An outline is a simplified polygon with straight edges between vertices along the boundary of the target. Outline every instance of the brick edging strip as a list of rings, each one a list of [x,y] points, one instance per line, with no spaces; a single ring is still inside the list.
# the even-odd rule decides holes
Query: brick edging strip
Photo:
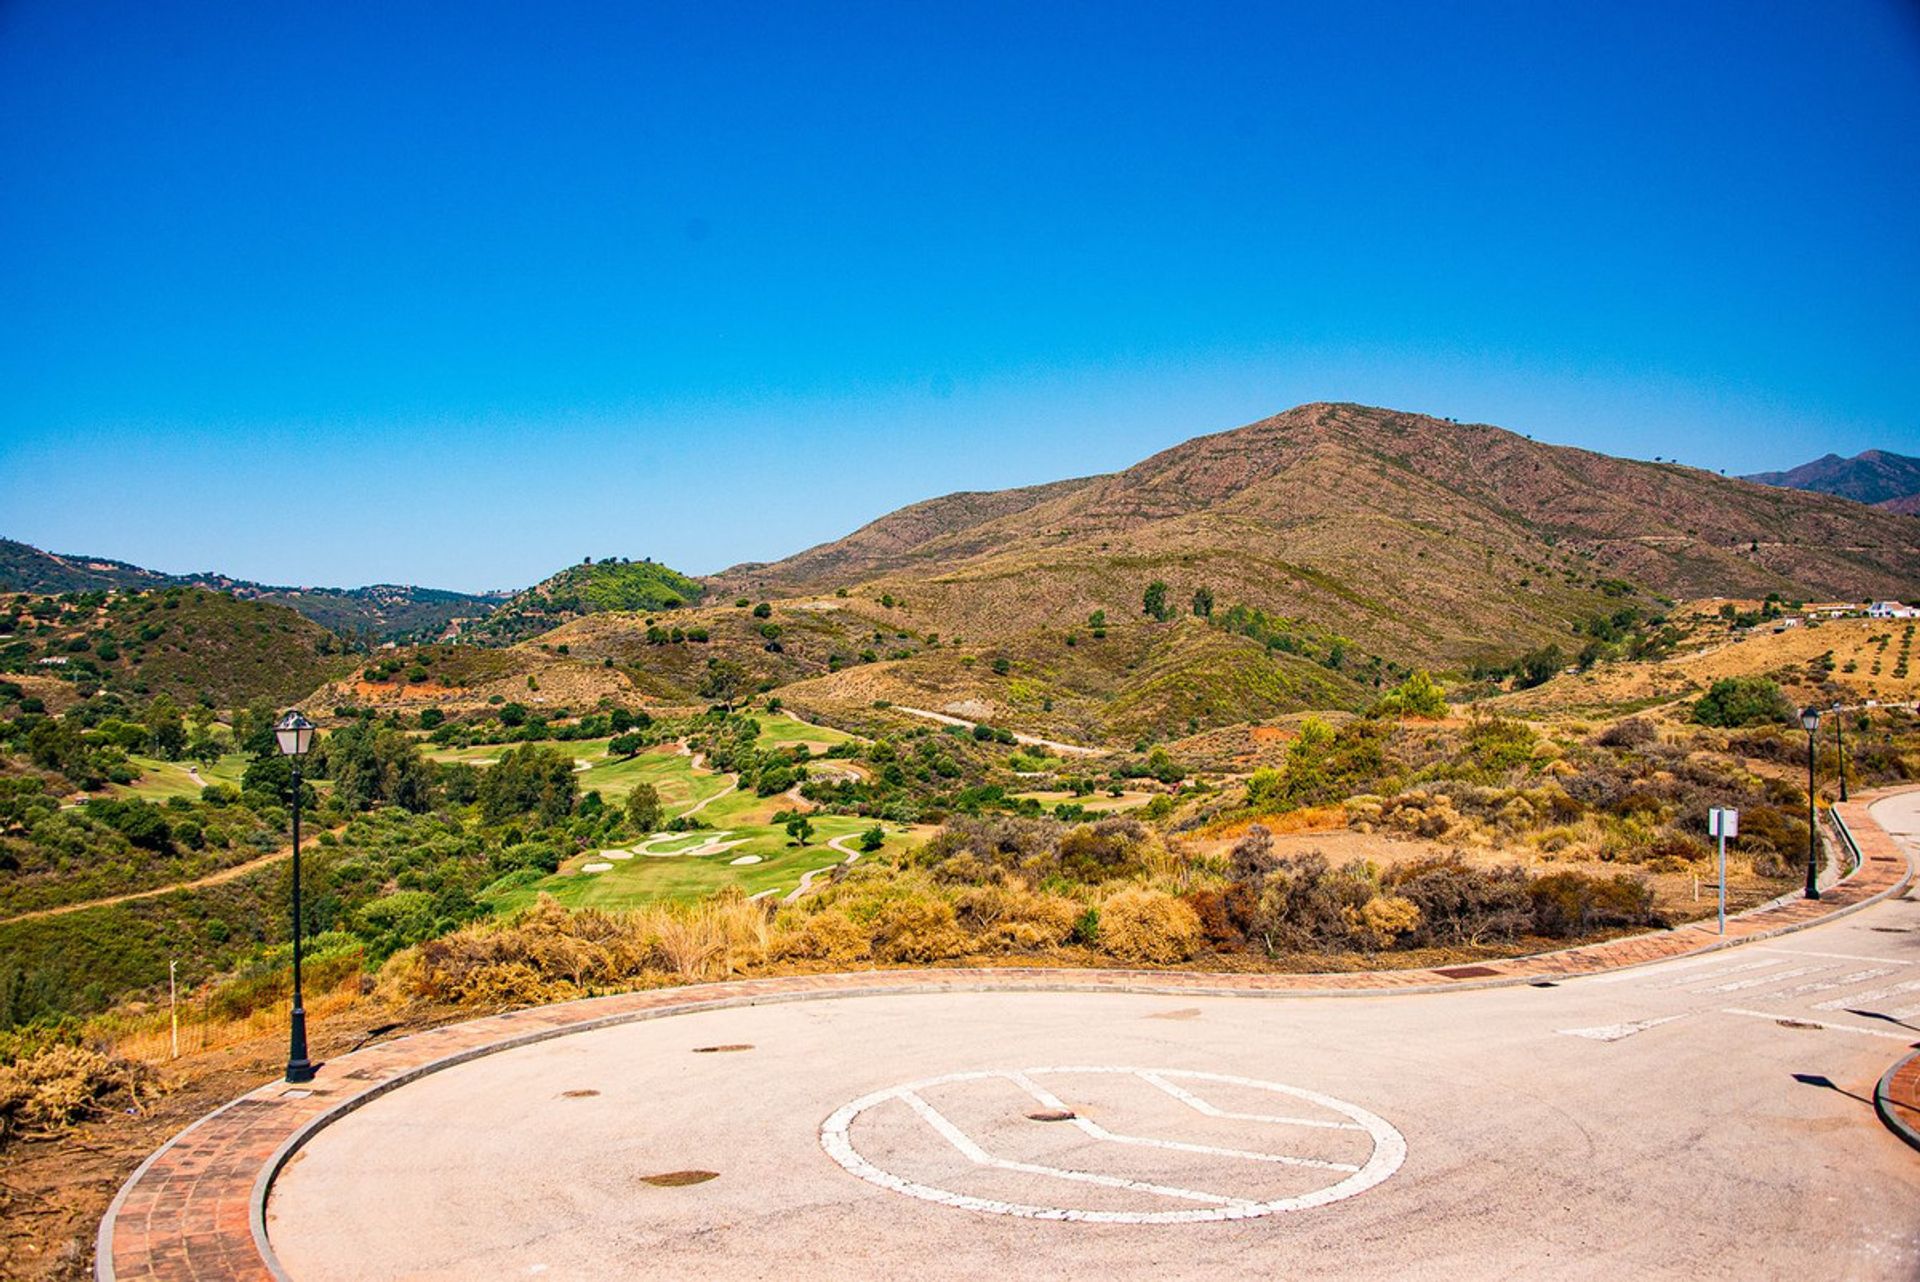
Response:
[[[1884,1123],[1911,1146],[1920,1150],[1920,1051],[1914,1051],[1895,1063],[1881,1078],[1875,1087],[1874,1098],[1876,1112]]]
[[[327,1063],[307,1089],[271,1082],[196,1121],[147,1158],[120,1189],[102,1220],[96,1240],[95,1277],[101,1282],[141,1279],[285,1280],[266,1235],[265,1210],[273,1179],[299,1148],[324,1126],[396,1088],[435,1072],[494,1053],[578,1032],[699,1011],[829,998],[958,992],[1053,991],[1138,993],[1171,996],[1330,997],[1479,989],[1579,977],[1711,952],[1792,932],[1854,912],[1904,889],[1913,871],[1897,843],[1867,815],[1868,805],[1899,790],[1884,790],[1839,806],[1861,847],[1862,863],[1815,902],[1798,899],[1769,904],[1729,919],[1726,936],[1699,925],[1483,964],[1413,970],[1318,974],[1211,974],[1202,972],[1049,968],[953,968],[773,977],[616,994],[503,1013],[425,1031],[358,1050]],[[1881,1084],[1910,1082],[1920,1092],[1920,1055],[1899,1064]]]

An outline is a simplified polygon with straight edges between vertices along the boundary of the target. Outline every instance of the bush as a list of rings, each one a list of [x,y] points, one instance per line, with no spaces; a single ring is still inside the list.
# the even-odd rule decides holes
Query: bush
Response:
[[[1629,718],[1609,727],[1599,735],[1596,741],[1600,746],[1612,748],[1629,748],[1640,747],[1658,740],[1658,732],[1650,721],[1636,717]]]
[[[929,962],[963,954],[968,950],[969,940],[957,925],[954,907],[944,900],[930,897],[915,897],[896,900],[883,906],[874,921],[871,937],[874,956],[882,961],[899,962]]]
[[[975,886],[961,891],[956,899],[956,919],[975,935],[980,946],[991,950],[1032,951],[1061,945],[1072,939],[1083,908],[1078,903],[1063,896],[1033,893],[1017,885],[1009,886]]]
[[[838,909],[829,909],[810,916],[796,928],[781,936],[775,945],[774,956],[782,958],[844,963],[863,959],[872,955],[868,932]]]
[[[1100,906],[1097,931],[1101,948],[1119,959],[1138,963],[1169,964],[1190,959],[1202,940],[1201,924],[1193,908],[1186,901],[1156,890],[1130,887],[1107,897]]]
[[[1796,712],[1775,682],[1762,677],[1737,677],[1718,680],[1694,705],[1692,717],[1699,724],[1720,727],[1741,727],[1791,721]]]
[[[1419,670],[1379,699],[1370,710],[1373,715],[1387,717],[1410,717],[1426,719],[1442,719],[1448,714],[1448,706],[1441,688],[1426,670]]]
[[[1395,868],[1383,880],[1383,886],[1420,910],[1420,925],[1409,938],[1416,945],[1477,945],[1516,938],[1532,927],[1533,908],[1524,871],[1516,867],[1476,868],[1452,856],[1408,863]]]
[[[57,1043],[0,1067],[0,1144],[18,1135],[44,1135],[84,1119],[125,1105],[137,1110],[144,1098],[159,1092],[157,1075],[148,1065],[109,1057],[82,1046]]]
[[[1555,937],[1579,936],[1601,927],[1639,926],[1655,923],[1653,892],[1642,879],[1621,873],[1610,877],[1596,877],[1565,870],[1534,878],[1528,887],[1533,909],[1533,927],[1536,934]]]

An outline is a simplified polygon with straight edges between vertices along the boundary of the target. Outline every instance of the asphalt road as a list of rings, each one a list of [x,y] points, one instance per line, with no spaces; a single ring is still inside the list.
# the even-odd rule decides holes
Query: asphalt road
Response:
[[[399,1088],[323,1131],[281,1175],[269,1208],[270,1241],[294,1279],[449,1278],[1140,1277],[1438,1278],[1913,1278],[1920,1275],[1920,1157],[1880,1125],[1869,1102],[1875,1078],[1920,1035],[1920,891],[1836,922],[1719,954],[1543,987],[1370,998],[1175,999],[1121,994],[980,994],[833,999],[686,1015],[581,1034],[491,1056]],[[1875,814],[1891,829],[1920,838],[1920,794],[1882,804]],[[660,1187],[645,1178],[690,1170],[715,1178]]]

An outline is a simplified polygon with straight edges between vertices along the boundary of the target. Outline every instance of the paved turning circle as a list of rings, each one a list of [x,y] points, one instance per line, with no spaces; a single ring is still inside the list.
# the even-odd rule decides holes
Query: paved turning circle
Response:
[[[1245,1219],[1321,1206],[1353,1196],[1390,1178],[1406,1158],[1405,1140],[1391,1124],[1363,1108],[1316,1092],[1251,1078],[1187,1070],[1080,1066],[966,1072],[925,1079],[866,1095],[837,1110],[821,1127],[821,1146],[842,1166],[862,1179],[897,1192],[954,1207],[1035,1219],[1127,1224],[1174,1224]]]

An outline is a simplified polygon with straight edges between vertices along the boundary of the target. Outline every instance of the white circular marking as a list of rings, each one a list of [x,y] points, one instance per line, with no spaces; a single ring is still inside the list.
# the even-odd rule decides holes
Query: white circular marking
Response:
[[[948,1206],[1027,1218],[1097,1223],[1168,1224],[1237,1220],[1315,1208],[1351,1197],[1389,1179],[1406,1160],[1406,1139],[1386,1120],[1351,1103],[1301,1088],[1244,1077],[1190,1070],[1074,1066],[952,1073],[884,1089],[847,1103],[824,1122],[820,1133],[823,1150],[850,1173],[883,1188]],[[994,1158],[918,1097],[919,1091],[948,1084],[1001,1078],[1025,1086],[1043,1101],[1052,1097],[1030,1079],[1059,1074],[1123,1074],[1135,1076],[1207,1114],[1288,1125],[1364,1131],[1372,1140],[1372,1153],[1358,1166],[1273,1154],[1256,1154],[1111,1134],[1091,1121],[1075,1121],[1096,1138],[1349,1172],[1343,1179],[1303,1194],[1258,1203],[1208,1192],[1166,1187],[1112,1176]],[[849,1132],[856,1119],[871,1108],[895,1100],[908,1104],[936,1132],[977,1163],[1179,1199],[1224,1203],[1211,1207],[1160,1211],[1100,1210],[1010,1202],[963,1194],[902,1177],[875,1165],[856,1150]],[[1176,1083],[1213,1083],[1267,1091],[1305,1101],[1352,1120],[1345,1123],[1305,1118],[1269,1118],[1220,1111]]]

